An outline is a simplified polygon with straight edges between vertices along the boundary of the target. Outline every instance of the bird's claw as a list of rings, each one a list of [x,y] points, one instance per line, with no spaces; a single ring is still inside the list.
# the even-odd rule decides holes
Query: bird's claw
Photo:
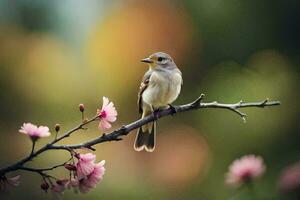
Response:
[[[171,111],[171,115],[175,115],[178,111],[178,108],[177,107],[170,104],[168,104],[172,112]]]
[[[159,111],[161,110],[157,109],[153,111],[153,116],[155,120],[158,120],[159,116],[157,115],[159,115]]]

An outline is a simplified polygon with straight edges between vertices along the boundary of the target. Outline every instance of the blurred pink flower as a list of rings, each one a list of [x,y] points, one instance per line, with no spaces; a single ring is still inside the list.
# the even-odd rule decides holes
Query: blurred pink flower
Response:
[[[41,137],[47,137],[51,135],[50,131],[49,133],[49,128],[46,126],[41,126],[37,127],[36,125],[29,123],[24,123],[20,130],[18,131],[20,132],[31,137],[31,139],[37,139]]]
[[[65,189],[64,185],[56,184],[54,184],[51,188],[52,192],[59,193],[63,193]]]
[[[300,197],[300,162],[299,162],[285,168],[282,172],[280,176],[278,185],[280,190],[281,194],[294,195],[292,194],[299,195]]]
[[[0,191],[5,190],[6,190],[8,186],[13,186],[15,187],[19,185],[20,183],[20,175],[16,175],[16,176],[9,178],[5,177],[5,176],[0,179]]]
[[[71,178],[68,183],[67,185],[68,189],[74,188],[75,189],[79,186],[79,182],[77,178]]]
[[[69,180],[65,179],[61,180],[57,180],[55,185],[54,183],[51,187],[52,194],[53,194],[55,198],[60,199],[64,193],[65,189],[66,189],[69,182]]]
[[[84,178],[85,179],[80,180],[79,186],[79,190],[83,193],[85,193],[96,187],[97,183],[101,180],[102,180],[105,170],[104,166],[105,162],[103,159],[101,162],[94,164],[94,169],[91,174],[90,174]]]
[[[246,155],[248,156],[243,156],[243,157],[234,161],[229,167],[229,172],[227,173],[226,182],[229,186],[239,186],[244,183],[256,178],[260,176],[264,173],[265,169],[265,168],[262,157],[251,155]]]
[[[77,175],[79,180],[88,175],[92,173],[94,169],[94,162],[96,157],[95,155],[91,153],[86,153],[88,154],[79,154],[78,157],[78,161],[76,166],[77,168]]]
[[[54,186],[53,189],[57,192],[62,192],[66,189],[69,182],[69,180],[67,179],[61,179],[63,180],[58,180],[57,179],[56,184],[52,185]]]
[[[22,176],[19,175],[17,175],[11,178],[7,178],[8,185],[9,183],[11,186],[15,186],[15,187],[19,185],[20,183],[20,177]]]
[[[102,108],[100,111],[98,108],[97,113],[100,119],[99,128],[103,130],[108,129],[111,127],[110,121],[111,122],[117,121],[116,120],[117,112],[114,106],[113,102],[109,102],[109,99],[105,97],[103,97],[103,103]]]

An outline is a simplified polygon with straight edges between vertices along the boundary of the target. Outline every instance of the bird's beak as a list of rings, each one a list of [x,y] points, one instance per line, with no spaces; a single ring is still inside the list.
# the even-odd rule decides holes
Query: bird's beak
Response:
[[[141,60],[141,62],[148,63],[153,63],[153,61],[149,58],[145,58]]]

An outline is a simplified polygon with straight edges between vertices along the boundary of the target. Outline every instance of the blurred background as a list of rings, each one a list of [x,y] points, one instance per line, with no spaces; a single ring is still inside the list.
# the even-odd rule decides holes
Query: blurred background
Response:
[[[114,102],[119,114],[115,128],[133,121],[139,118],[136,102],[140,80],[148,67],[139,60],[157,51],[169,52],[183,73],[184,83],[181,94],[175,104],[190,103],[202,93],[206,94],[205,101],[217,101],[225,103],[232,103],[240,101],[259,101],[268,98],[282,101],[282,106],[262,109],[251,108],[242,110],[248,114],[247,123],[243,123],[240,117],[232,112],[214,109],[200,110],[181,114],[159,120],[157,142],[157,148],[154,153],[138,153],[133,150],[134,133],[125,137],[123,141],[107,143],[96,146],[97,160],[106,160],[106,173],[103,180],[96,189],[85,195],[66,192],[65,199],[197,199],[212,200],[227,199],[237,192],[224,186],[224,178],[229,164],[235,159],[246,154],[262,155],[268,168],[265,174],[254,186],[257,193],[274,200],[278,193],[278,178],[284,168],[300,160],[299,92],[300,76],[300,2],[296,0],[254,0],[250,1],[232,0],[188,0],[184,1],[102,0],[77,1],[41,0],[2,0],[0,4],[0,103],[1,107],[0,124],[1,129],[0,150],[0,167],[5,166],[27,155],[30,151],[30,140],[17,132],[24,121],[51,127],[52,132],[55,123],[60,123],[64,132],[80,122],[81,116],[78,107],[78,103],[85,103],[88,116],[93,116],[102,103],[102,96],[107,96]],[[0,194],[0,199],[50,199],[51,195],[45,193],[40,189],[41,177],[35,174],[17,172],[10,175],[22,173],[22,184],[5,194]],[[69,155],[65,152],[52,152],[38,158],[28,166],[37,167],[46,167],[64,162]],[[81,142],[100,135],[96,124],[91,124],[88,131],[80,131],[64,142],[68,144]],[[50,173],[59,177],[67,176],[66,172],[62,169]],[[37,145],[44,145],[49,140],[41,139]]]

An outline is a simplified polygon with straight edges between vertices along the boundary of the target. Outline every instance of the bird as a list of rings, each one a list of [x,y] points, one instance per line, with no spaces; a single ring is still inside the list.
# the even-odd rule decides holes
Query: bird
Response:
[[[160,109],[171,107],[171,109],[176,113],[176,108],[171,105],[177,98],[179,96],[183,82],[182,75],[181,71],[178,68],[171,56],[166,53],[162,52],[157,52],[152,54],[148,57],[141,60],[141,62],[147,63],[149,67],[148,71],[144,75],[141,82],[138,94],[138,102],[139,112],[142,119],[151,114],[155,114]],[[153,152],[155,148],[156,138],[156,120],[139,128],[137,132],[134,144],[134,148],[136,151],[140,151],[144,150],[148,152]]]

